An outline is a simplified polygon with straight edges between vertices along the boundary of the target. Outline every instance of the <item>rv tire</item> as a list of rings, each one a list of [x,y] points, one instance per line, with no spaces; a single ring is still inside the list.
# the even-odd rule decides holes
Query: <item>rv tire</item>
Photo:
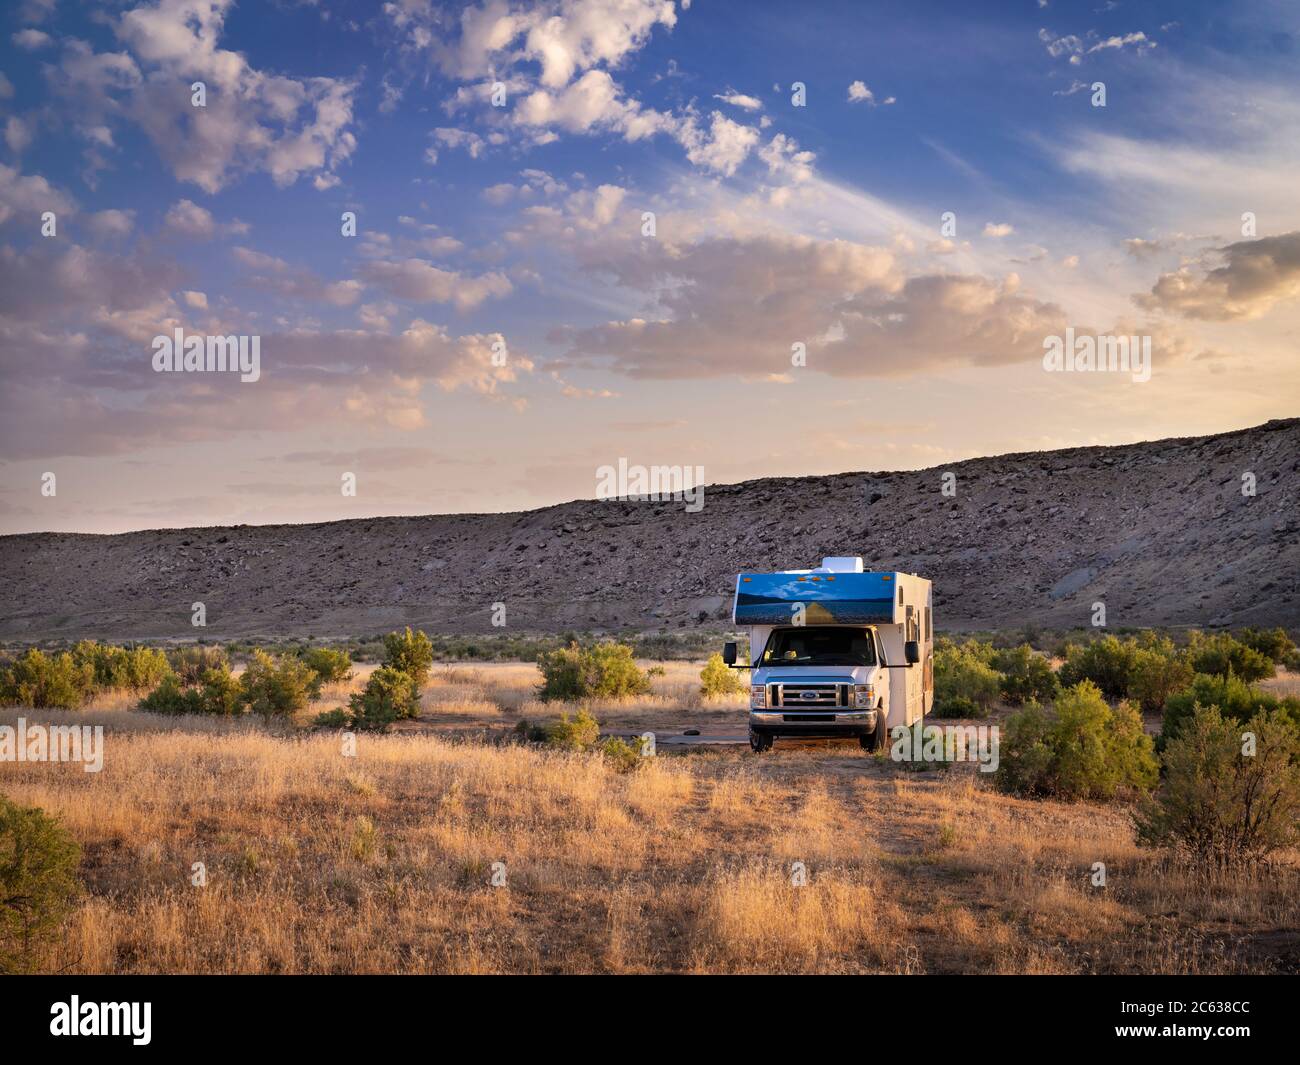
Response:
[[[887,734],[885,715],[883,708],[877,710],[877,718],[875,728],[871,734],[860,736],[860,745],[866,750],[875,752],[884,748]]]

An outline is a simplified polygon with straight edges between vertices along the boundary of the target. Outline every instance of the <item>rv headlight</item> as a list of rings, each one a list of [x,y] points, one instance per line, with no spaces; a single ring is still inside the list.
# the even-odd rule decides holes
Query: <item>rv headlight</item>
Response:
[[[858,708],[872,708],[875,704],[875,695],[874,686],[870,684],[854,684],[854,706]]]
[[[766,685],[751,685],[751,708],[761,709],[766,707]]]

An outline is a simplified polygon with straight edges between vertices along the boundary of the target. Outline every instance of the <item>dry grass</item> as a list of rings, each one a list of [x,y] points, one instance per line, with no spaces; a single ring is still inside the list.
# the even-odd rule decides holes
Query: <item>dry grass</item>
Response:
[[[159,718],[134,712],[123,699],[74,716],[107,729],[104,771],[94,775],[70,765],[2,764],[0,786],[9,797],[59,814],[82,845],[85,894],[46,967],[74,972],[1212,972],[1297,970],[1300,951],[1293,906],[1300,880],[1295,857],[1249,875],[1211,877],[1136,848],[1125,807],[1019,801],[996,794],[973,768],[907,773],[850,745],[790,747],[762,757],[734,748],[661,755],[624,776],[598,758],[481,741],[481,729],[507,731],[520,716],[548,717],[559,708],[534,703],[535,667],[496,663],[438,670],[425,691],[421,720],[387,736],[360,736],[355,758],[343,755],[338,735],[243,721]],[[671,664],[647,698],[594,707],[608,728],[680,727],[716,719],[732,732],[743,728],[743,706],[709,707],[697,694],[698,664]],[[341,702],[370,672],[363,668],[303,717]],[[74,715],[5,710],[0,721],[71,720]],[[1091,886],[1096,862],[1105,863],[1107,887]],[[198,862],[206,866],[206,887],[190,883]],[[506,885],[491,886],[496,862],[504,863]]]

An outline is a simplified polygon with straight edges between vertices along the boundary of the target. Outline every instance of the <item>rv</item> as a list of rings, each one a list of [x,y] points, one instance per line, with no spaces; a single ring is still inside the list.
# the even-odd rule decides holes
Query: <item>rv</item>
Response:
[[[753,751],[768,751],[776,738],[857,738],[865,750],[880,749],[893,726],[912,725],[927,715],[933,704],[933,634],[931,581],[915,575],[896,572],[865,572],[860,557],[827,557],[818,569],[738,574],[732,621],[749,633],[749,666],[737,666],[737,643],[726,643],[723,661],[737,668],[751,668],[749,736]]]

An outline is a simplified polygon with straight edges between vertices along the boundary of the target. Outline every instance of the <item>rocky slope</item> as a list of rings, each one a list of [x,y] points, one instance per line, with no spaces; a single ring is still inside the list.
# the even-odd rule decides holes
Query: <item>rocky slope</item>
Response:
[[[719,623],[728,617],[735,572],[813,566],[825,554],[862,554],[870,568],[919,572],[935,581],[936,620],[940,628],[1088,625],[1094,601],[1106,603],[1108,625],[1300,624],[1300,418],[1215,436],[982,458],[923,471],[764,479],[706,489],[703,511],[688,514],[680,502],[578,501],[525,513],[360,519],[323,524],[149,531],[118,535],[33,534],[0,538],[0,637],[9,641],[80,636],[155,638],[372,634],[407,623],[441,631],[491,631],[491,604],[503,601],[510,630],[657,628]],[[191,603],[206,603],[207,629],[190,627]],[[956,496],[941,493],[943,473],[955,473]],[[1242,495],[1242,476],[1256,476],[1256,496]]]

